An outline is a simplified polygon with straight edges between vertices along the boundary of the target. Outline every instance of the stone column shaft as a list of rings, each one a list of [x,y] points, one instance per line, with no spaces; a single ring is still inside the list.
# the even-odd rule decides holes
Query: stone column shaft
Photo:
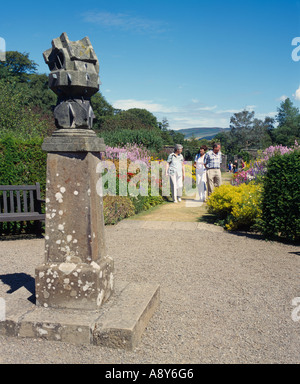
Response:
[[[101,161],[99,152],[85,152],[49,152],[47,158],[46,226],[45,241],[45,263],[36,269],[36,296],[38,305],[56,308],[89,309],[88,310],[98,309],[111,295],[113,291],[113,261],[107,254],[105,242],[103,207],[103,200],[96,192],[97,177],[96,170],[98,162]]]

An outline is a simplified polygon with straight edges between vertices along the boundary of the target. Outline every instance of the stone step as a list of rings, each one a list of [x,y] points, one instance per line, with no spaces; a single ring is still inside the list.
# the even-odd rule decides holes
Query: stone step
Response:
[[[74,344],[92,344],[97,346],[130,350],[138,346],[143,333],[155,311],[160,305],[160,287],[156,285],[146,283],[142,284],[123,282],[118,282],[116,286],[115,295],[100,310],[96,311],[45,308],[37,306],[27,300],[32,294],[23,287],[11,295],[7,295],[5,302],[6,314],[4,321],[0,321],[0,335],[24,338],[30,338],[64,342]]]

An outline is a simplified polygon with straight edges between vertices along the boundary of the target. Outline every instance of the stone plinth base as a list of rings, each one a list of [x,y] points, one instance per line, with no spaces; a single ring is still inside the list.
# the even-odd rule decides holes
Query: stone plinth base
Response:
[[[37,304],[45,308],[52,307],[52,308],[92,310],[97,310],[109,299],[113,292],[114,288],[114,282],[113,273],[114,267],[113,260],[108,257],[101,261],[100,265],[94,262],[89,265],[84,263],[74,264],[76,263],[44,264],[36,269],[36,296]]]
[[[0,323],[0,335],[24,338],[39,338],[51,341],[59,341],[74,344],[88,344],[105,347],[132,350],[138,346],[145,329],[160,302],[160,290],[159,285],[127,283],[117,283],[113,297],[97,311],[45,308],[36,306],[27,300],[31,294],[24,288],[19,289],[6,300],[6,320]]]

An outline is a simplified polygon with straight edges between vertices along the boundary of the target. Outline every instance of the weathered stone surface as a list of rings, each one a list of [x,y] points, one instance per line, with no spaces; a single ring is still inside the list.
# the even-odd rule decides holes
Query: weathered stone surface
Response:
[[[65,32],[60,37],[52,40],[52,48],[44,52],[44,59],[51,72],[49,76],[49,87],[58,95],[58,101],[54,113],[55,121],[57,128],[85,129],[87,128],[92,129],[93,123],[94,115],[90,101],[91,96],[98,92],[100,84],[99,73],[99,62],[88,37],[79,41],[71,42]]]
[[[59,132],[54,136],[45,139],[42,146],[42,149],[47,152],[105,152],[106,148],[105,144],[103,139],[95,136],[87,137],[74,136],[74,131],[77,133],[74,129],[71,133],[69,137],[67,136],[69,132],[65,132],[68,130],[63,130],[63,136],[59,136]],[[83,129],[84,133],[86,133]]]
[[[6,302],[5,321],[0,321],[0,335],[5,336],[17,336],[19,328],[19,323],[25,314],[34,310],[36,306],[27,299],[32,295],[24,286],[10,295],[7,295],[5,302]]]
[[[106,256],[104,225],[103,208],[103,199],[97,194],[96,185],[98,180],[96,172],[96,168],[100,160],[100,155],[96,153],[49,153],[47,161],[46,221],[45,252],[47,262],[56,262],[60,263],[69,262],[84,263],[99,262],[100,259]]]
[[[82,345],[91,344],[98,346],[112,348],[131,350],[138,346],[143,332],[160,303],[160,294],[158,285],[148,284],[140,284],[124,282],[118,282],[116,288],[116,294],[113,299],[105,304],[101,310],[81,310],[45,308],[34,305],[27,300],[31,294],[25,288],[21,288],[8,299],[8,315],[6,321],[0,322],[0,335],[24,338],[31,338]]]
[[[52,40],[52,48],[44,52],[44,59],[51,72],[49,76],[49,86],[60,98],[69,97],[80,98],[83,96],[88,98],[98,91],[100,83],[99,76],[99,62],[88,36],[79,41],[71,42],[65,32],[60,37]]]
[[[99,316],[99,313],[92,311],[83,311],[55,309],[50,310],[42,308],[36,308],[35,311],[26,314],[20,322],[18,329],[18,336],[24,338],[39,338],[50,341],[57,341],[75,344],[91,344],[91,328],[96,320]]]
[[[36,268],[36,292],[37,304],[44,307],[82,309],[93,310],[99,308],[112,295],[114,285],[113,280],[114,264],[112,259],[107,254],[105,239],[103,209],[103,200],[96,192],[97,177],[96,168],[100,160],[99,153],[83,152],[81,153],[49,153],[47,161],[46,223],[45,244],[45,264]]]
[[[160,286],[151,284],[142,284],[130,283],[124,290],[118,300],[117,305],[114,305],[110,310],[100,317],[95,325],[93,332],[93,343],[98,346],[104,346],[112,348],[120,348],[128,350],[132,350],[139,344],[142,334],[155,311],[158,307],[160,302]]]
[[[109,298],[112,294],[114,290],[113,260],[109,258],[105,258],[99,265],[94,262],[91,265],[87,264],[77,264],[69,262],[57,264],[46,264],[36,269],[36,300],[39,305],[45,307],[95,310],[101,307]]]

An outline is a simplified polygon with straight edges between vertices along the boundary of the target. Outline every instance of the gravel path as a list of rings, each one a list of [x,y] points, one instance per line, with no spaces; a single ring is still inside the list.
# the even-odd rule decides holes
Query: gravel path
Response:
[[[21,339],[0,337],[0,363],[104,363],[108,364],[201,363],[300,363],[300,322],[293,322],[291,315],[293,310],[292,299],[300,296],[300,253],[299,247],[264,241],[246,236],[226,233],[219,229],[204,223],[197,231],[189,230],[188,226],[184,229],[157,229],[142,228],[142,222],[129,225],[122,224],[106,228],[108,251],[115,261],[115,278],[126,281],[159,283],[161,287],[161,306],[152,318],[138,348],[131,352],[88,346],[78,346],[32,339]],[[43,262],[44,240],[35,240],[0,241],[0,297],[5,297],[12,284],[16,287],[25,281],[28,288],[33,282],[34,268]],[[17,273],[19,278],[12,280],[9,275]]]

